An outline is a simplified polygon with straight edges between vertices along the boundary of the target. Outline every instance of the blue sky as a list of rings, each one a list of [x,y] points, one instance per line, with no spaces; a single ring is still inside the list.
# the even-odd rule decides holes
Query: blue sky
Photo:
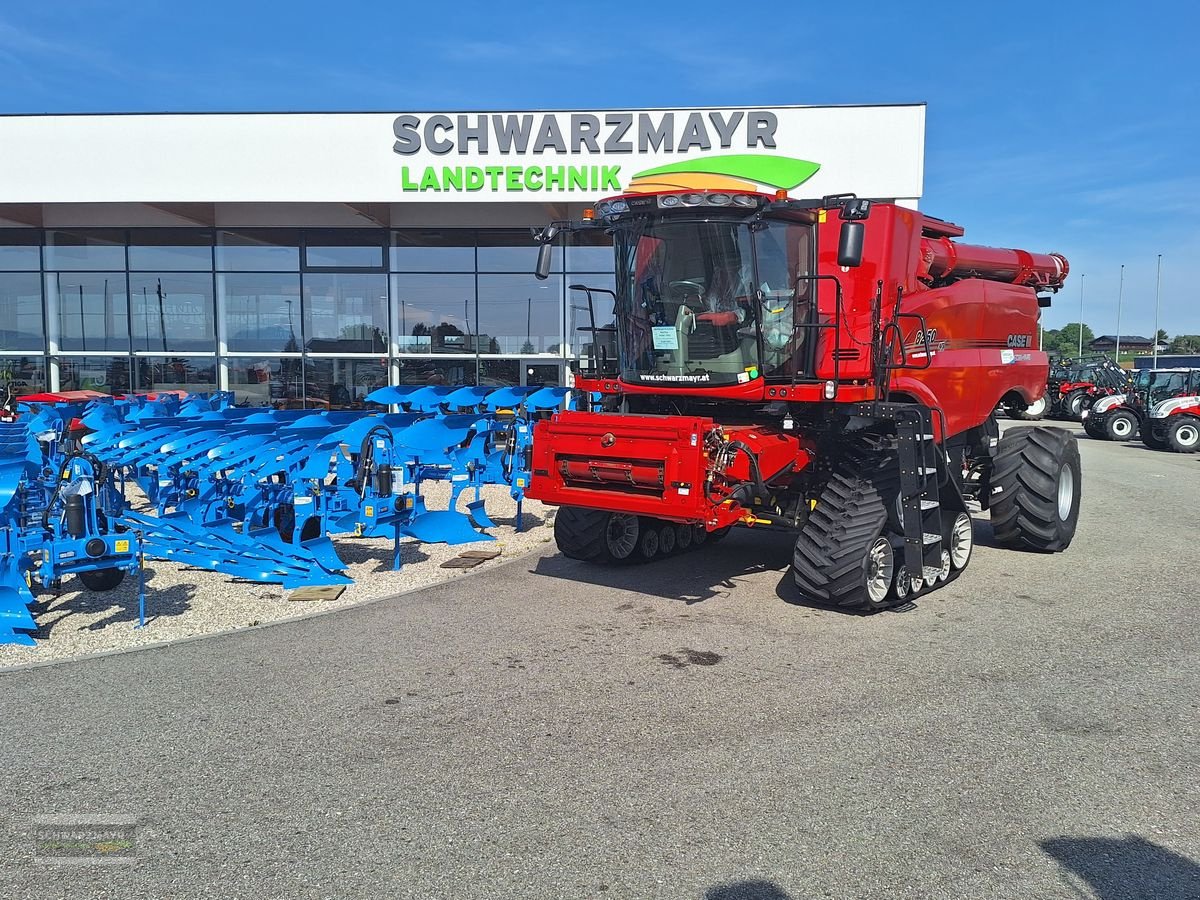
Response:
[[[1079,317],[1080,274],[1085,274],[1084,318],[1099,334],[1115,330],[1119,265],[1126,264],[1123,332],[1149,334],[1154,326],[1155,255],[1163,254],[1162,326],[1172,334],[1200,332],[1200,163],[1200,78],[1194,45],[1200,13],[1184,2],[943,4],[710,3],[444,3],[90,2],[43,4],[0,0],[0,112],[484,109],[927,102],[925,210],[967,226],[967,240],[1067,254],[1074,274],[1045,319],[1052,327]]]

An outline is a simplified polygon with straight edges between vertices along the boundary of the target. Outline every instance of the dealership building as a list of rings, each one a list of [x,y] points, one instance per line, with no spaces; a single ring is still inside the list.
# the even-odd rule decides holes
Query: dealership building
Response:
[[[813,198],[844,192],[916,206],[923,179],[924,105],[558,111],[0,116],[0,373],[14,390],[230,390],[253,405],[353,407],[376,386],[388,384],[560,384],[580,350],[587,305],[574,284],[613,288],[613,261],[603,233],[569,236],[555,251],[552,277],[537,281],[531,227],[580,216],[596,199],[628,190],[738,186]],[[746,182],[729,174],[749,157],[786,158],[800,183]]]

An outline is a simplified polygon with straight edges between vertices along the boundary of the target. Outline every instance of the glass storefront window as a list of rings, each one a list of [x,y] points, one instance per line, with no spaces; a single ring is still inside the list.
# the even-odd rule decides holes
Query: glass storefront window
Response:
[[[47,369],[45,358],[39,355],[0,357],[0,406],[6,405],[5,397],[11,396],[16,398],[26,394],[45,392],[48,388]]]
[[[0,229],[0,271],[38,271],[41,267],[41,235],[39,231],[23,229],[5,229]]]
[[[478,330],[481,336],[481,353],[530,354],[559,353],[562,343],[560,314],[562,303],[562,276],[552,276],[545,280],[538,280],[532,275],[482,275],[478,275],[479,308]]]
[[[533,239],[529,228],[521,229],[491,229],[479,232],[478,267],[479,272],[516,272],[532,274],[536,267],[539,248]],[[563,271],[563,249],[560,241],[555,243],[552,258],[551,271],[559,272]]]
[[[226,274],[217,276],[224,306],[226,347],[230,351],[300,352],[302,344],[302,324],[299,275],[277,274]]]
[[[57,358],[59,373],[59,391],[90,390],[111,394],[124,393],[130,391],[130,360],[128,356],[63,356]]]
[[[568,272],[614,272],[614,259],[612,245],[612,238],[601,229],[571,233],[568,238],[568,244],[566,248],[566,268]]]
[[[42,297],[41,276],[36,273],[2,273],[0,277],[0,350],[28,350],[45,351],[45,338],[42,312],[43,302]]]
[[[76,231],[50,230],[46,232],[46,269],[51,270],[86,270],[123,271],[126,267],[125,233],[119,230],[103,229],[89,229]]]
[[[231,357],[227,359],[229,389],[234,392],[237,406],[272,406],[276,408],[303,408],[304,402],[303,361],[298,358],[270,357]]]
[[[520,361],[511,359],[485,359],[480,361],[479,386],[496,386],[520,384],[521,365]]]
[[[134,351],[191,352],[210,352],[214,350],[213,280],[209,273],[178,273],[152,274],[132,273],[130,277],[130,309]]]
[[[309,406],[322,407],[333,409],[360,409],[366,406],[365,397],[377,388],[386,386],[389,380],[388,361],[386,357],[370,359],[308,357],[305,361],[306,398]]]
[[[121,351],[129,349],[128,305],[126,291],[126,277],[124,273],[62,273],[47,275],[46,289],[57,309],[57,316],[50,320],[51,337],[56,337],[59,351]]]
[[[400,384],[405,385],[472,385],[476,383],[476,362],[475,358],[463,359],[431,359],[411,358],[400,360]]]
[[[525,366],[525,384],[529,386],[557,386],[562,384],[562,367],[557,364],[534,364]]]
[[[307,351],[319,353],[388,353],[387,278],[382,274],[309,274],[304,275],[304,332]]]
[[[294,272],[299,270],[300,255],[297,231],[286,229],[250,229],[237,231],[222,231],[218,232],[217,268],[224,271],[265,271]]]
[[[217,389],[217,361],[215,357],[186,357],[164,356],[160,357],[136,357],[134,361],[135,387],[140,391],[186,391],[206,393]]]
[[[213,267],[213,233],[201,230],[187,229],[158,228],[132,231],[130,235],[129,256],[129,269],[137,271],[211,271]]]
[[[396,335],[401,353],[474,353],[476,349],[475,275],[440,275],[402,274],[391,276],[396,315]]]
[[[475,268],[475,232],[470,229],[407,229],[393,232],[390,260],[391,270],[401,272],[473,272]]]
[[[305,236],[305,266],[312,268],[361,268],[382,269],[384,265],[384,233],[380,230],[340,229],[306,231]]]

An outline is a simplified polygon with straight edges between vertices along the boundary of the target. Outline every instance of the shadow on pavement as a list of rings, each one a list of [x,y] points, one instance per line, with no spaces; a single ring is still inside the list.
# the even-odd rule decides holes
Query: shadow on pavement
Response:
[[[725,539],[670,557],[626,565],[599,565],[572,560],[560,554],[539,558],[532,571],[537,575],[646,594],[691,605],[731,592],[737,579],[763,572],[785,571],[790,563],[793,539],[789,534],[735,528]]]
[[[704,896],[704,900],[792,900],[791,895],[786,892],[773,882],[762,880],[752,880],[735,882],[710,888]]]
[[[1073,877],[1071,882],[1082,881],[1091,889],[1098,900],[1194,900],[1200,896],[1200,866],[1192,860],[1136,835],[1123,838],[1083,838],[1061,837],[1039,841],[1040,848],[1055,860]]]

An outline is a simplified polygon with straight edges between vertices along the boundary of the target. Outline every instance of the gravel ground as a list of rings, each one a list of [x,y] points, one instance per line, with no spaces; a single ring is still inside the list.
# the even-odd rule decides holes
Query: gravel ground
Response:
[[[67,579],[59,595],[48,592],[39,593],[33,612],[39,627],[36,646],[0,645],[0,668],[30,663],[61,660],[253,626],[349,606],[449,580],[490,567],[551,542],[551,510],[534,500],[524,501],[524,532],[515,531],[516,505],[504,487],[492,486],[483,491],[488,513],[498,526],[490,531],[497,541],[463,545],[423,544],[408,538],[402,540],[402,569],[398,572],[391,569],[392,539],[341,537],[333,538],[338,554],[348,565],[347,574],[355,580],[336,601],[290,601],[281,585],[241,581],[220,573],[195,569],[171,562],[146,560],[146,627],[138,630],[138,580],[129,576],[114,592],[90,593],[74,578]],[[442,569],[440,564],[468,549],[500,549],[501,556],[470,569]],[[434,482],[422,486],[430,510],[446,507],[450,486]],[[460,507],[473,496],[465,491]]]

